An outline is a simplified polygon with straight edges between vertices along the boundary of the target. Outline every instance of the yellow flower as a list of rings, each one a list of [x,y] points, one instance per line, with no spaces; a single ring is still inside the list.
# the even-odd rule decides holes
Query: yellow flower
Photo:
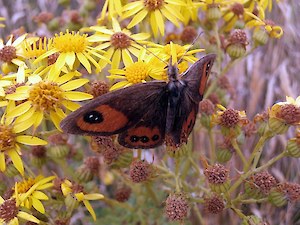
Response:
[[[173,62],[175,62],[179,61],[179,60],[193,63],[197,61],[199,59],[194,56],[193,55],[199,52],[202,52],[206,50],[202,49],[198,49],[190,50],[191,45],[186,45],[182,46],[171,42],[171,43],[164,46],[162,45],[155,44],[153,48],[149,48],[149,51],[154,52],[152,53],[156,55],[164,61],[169,61],[171,57]],[[184,71],[179,71],[182,72]]]
[[[255,32],[258,30],[263,28],[268,34],[271,38],[280,38],[283,34],[283,30],[280,26],[276,25],[275,24],[273,21],[269,20],[265,20],[265,16],[264,13],[260,15],[262,17],[260,18],[258,17],[253,14],[248,14],[249,16],[253,18],[253,19],[248,22],[247,22],[246,26],[251,27],[255,27],[254,33]]]
[[[227,109],[223,106],[218,104],[217,106],[220,110],[216,112],[216,113],[212,115],[212,124],[215,125],[219,125],[221,126],[221,130],[224,135],[231,137],[235,137],[240,133],[241,129],[242,126],[246,125],[250,121],[246,118],[246,114],[245,111],[240,111],[233,109]]]
[[[37,137],[26,135],[19,135],[23,130],[22,126],[14,122],[14,124],[11,119],[5,118],[5,113],[1,120],[0,125],[0,169],[2,172],[6,170],[6,164],[5,160],[7,156],[11,159],[14,166],[20,173],[22,175],[24,175],[24,169],[22,160],[20,156],[21,154],[21,149],[20,144],[31,145],[46,145],[47,142]]]
[[[145,54],[141,54],[139,57],[137,62],[129,62],[124,69],[118,69],[110,70],[111,75],[107,77],[110,79],[119,79],[124,80],[113,85],[110,89],[111,90],[120,89],[118,88],[130,86],[134,84],[145,82],[151,78],[158,80],[162,80],[166,70],[165,71],[166,64],[158,60],[157,59]]]
[[[172,23],[176,26],[179,27],[178,19],[184,22],[184,19],[180,12],[181,7],[185,7],[185,2],[181,0],[139,0],[137,1],[131,2],[123,7],[124,14],[123,15],[124,18],[133,17],[128,26],[129,29],[137,25],[147,17],[150,25],[155,37],[158,37],[158,30],[162,36],[164,36],[165,30],[165,19],[169,20]]]
[[[25,63],[24,62],[22,56],[22,43],[26,37],[27,35],[28,34],[23,34],[23,35],[19,37],[15,40],[13,41],[14,36],[12,34],[9,39],[5,45],[4,44],[2,39],[0,39],[0,61],[1,61],[8,64],[11,63],[12,63],[18,66],[19,66]]]
[[[125,29],[121,30],[120,24],[118,22],[115,18],[112,18],[112,25],[113,29],[107,29],[106,27],[92,26],[91,29],[97,32],[87,39],[91,42],[98,42],[102,43],[95,48],[99,50],[104,50],[107,52],[103,55],[108,59],[112,59],[112,68],[115,69],[119,67],[119,62],[123,61],[125,65],[132,62],[132,55],[138,57],[139,53],[142,48],[141,44],[145,43],[145,40],[151,36],[145,33],[132,34],[129,30]],[[107,61],[101,59],[99,63],[102,68],[107,64]]]
[[[95,221],[96,219],[96,215],[90,203],[89,204],[89,200],[100,200],[104,198],[105,197],[101,194],[96,193],[90,194],[84,194],[82,190],[83,188],[83,187],[79,185],[73,184],[68,180],[64,180],[64,181],[61,185],[61,189],[64,196],[66,196],[70,195],[75,197],[78,202],[83,202],[86,208],[90,213]]]
[[[21,210],[15,198],[11,198],[7,200],[4,200],[0,195],[0,225],[19,225],[19,218],[28,221],[39,224],[40,222],[37,218],[30,214]]]
[[[39,126],[44,118],[44,117],[48,118],[49,117],[57,129],[61,130],[59,125],[62,119],[66,116],[65,111],[67,109],[73,111],[80,107],[80,105],[72,101],[80,101],[90,99],[94,96],[83,92],[73,91],[78,88],[89,82],[89,79],[79,79],[71,80],[75,73],[68,73],[60,77],[59,77],[54,73],[49,73],[49,75],[44,79],[37,75],[29,76],[27,84],[21,87],[17,87],[15,93],[6,95],[7,99],[15,101],[24,101],[12,109],[7,113],[7,117],[12,118],[17,117],[16,122],[22,124],[21,132],[32,126],[35,128]]]
[[[101,14],[101,16],[98,20],[100,19],[100,22],[105,20],[107,13],[110,18],[116,17],[116,15],[122,16],[122,1],[120,0],[105,0],[105,2],[102,9]]]
[[[41,191],[49,188],[53,186],[52,180],[56,177],[52,176],[44,178],[43,176],[37,176],[39,177],[24,179],[23,181],[15,183],[15,193],[14,197],[18,199],[21,207],[22,206],[23,206],[29,209],[34,208],[38,211],[43,214],[45,213],[45,209],[41,201],[42,200],[48,200],[48,196]]]
[[[203,4],[199,2],[195,2],[191,0],[185,0],[186,5],[183,7],[181,7],[181,14],[182,14],[184,19],[183,21],[186,26],[188,24],[190,20],[195,21],[198,19],[198,8]]]
[[[98,50],[91,46],[92,44],[88,39],[86,34],[81,35],[78,33],[72,32],[70,33],[67,29],[66,33],[55,34],[54,38],[48,40],[48,51],[37,58],[33,63],[37,63],[49,56],[54,54],[59,53],[59,55],[54,64],[53,70],[50,70],[50,73],[59,73],[66,64],[72,71],[76,63],[75,63],[77,59],[85,68],[91,74],[91,62],[99,71],[102,69],[97,62],[93,57],[100,58],[110,63],[110,61],[104,57],[98,52],[103,53],[102,51]]]

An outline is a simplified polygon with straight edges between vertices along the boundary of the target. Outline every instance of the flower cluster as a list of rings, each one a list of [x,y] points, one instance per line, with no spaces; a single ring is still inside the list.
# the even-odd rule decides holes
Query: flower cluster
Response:
[[[274,176],[268,172],[270,167],[283,158],[300,158],[300,98],[287,97],[285,102],[278,102],[251,120],[253,112],[243,111],[247,103],[237,107],[235,99],[248,95],[240,90],[244,87],[236,87],[232,81],[232,68],[255,51],[263,51],[260,46],[268,44],[269,40],[279,41],[283,34],[283,28],[268,18],[273,9],[279,6],[271,0],[139,0],[134,1],[112,0],[83,0],[75,4],[70,0],[51,1],[49,10],[30,15],[24,21],[24,26],[12,31],[7,30],[24,12],[9,18],[0,17],[0,43],[0,178],[0,224],[68,224],[76,219],[81,224],[91,223],[93,219],[95,224],[166,224],[168,220],[183,223],[187,220],[197,223],[208,223],[209,218],[202,211],[211,214],[237,215],[243,224],[259,224],[264,220],[248,213],[258,211],[257,204],[271,203],[276,207],[300,201],[299,184],[290,182],[277,172]],[[168,109],[165,124],[159,124],[159,130],[165,143],[154,151],[133,150],[120,145],[122,136],[110,136],[76,137],[63,133],[59,123],[69,114],[81,107],[81,103],[94,98],[105,99],[106,93],[141,83],[161,81],[169,84],[168,65],[176,66],[179,74],[178,79],[184,89],[184,99],[179,96],[179,104],[174,107],[171,97],[166,92],[166,101],[160,108]],[[215,64],[208,80],[204,100],[197,105],[199,100],[188,86],[195,80],[181,80],[190,66],[206,53],[216,53]],[[281,152],[265,154],[265,144],[272,138],[287,133],[287,129],[295,129],[295,136],[289,138]],[[209,67],[206,63],[197,73],[206,77]],[[130,118],[130,127],[145,120]],[[239,76],[245,84],[249,78],[240,70]],[[174,146],[171,135],[177,136],[181,143]],[[124,114],[133,109],[125,104],[115,107],[127,107]],[[245,204],[252,204],[247,213],[243,209]],[[200,83],[196,91],[202,92],[204,84]],[[190,130],[194,130],[188,138],[184,129]],[[286,143],[282,140],[278,146],[282,147]],[[154,129],[151,122],[147,129]],[[32,24],[25,24],[33,18]],[[127,135],[124,127],[122,135]],[[144,104],[150,104],[144,98]]]

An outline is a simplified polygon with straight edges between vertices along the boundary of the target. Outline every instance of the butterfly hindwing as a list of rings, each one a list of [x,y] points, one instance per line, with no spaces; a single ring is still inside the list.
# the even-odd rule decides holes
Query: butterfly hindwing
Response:
[[[61,127],[64,132],[68,133],[86,135],[95,135],[99,136],[104,135],[110,135],[120,133],[137,124],[141,119],[153,106],[157,104],[160,95],[166,86],[166,82],[150,82],[148,83],[143,83],[132,86],[115,91],[113,91],[96,98],[79,109],[69,115],[61,123]]]
[[[155,104],[151,104],[151,107],[137,124],[120,134],[118,140],[120,144],[126,147],[131,148],[153,148],[163,144],[165,137],[165,129],[168,97],[166,92],[162,92],[158,97],[159,101]]]
[[[203,98],[204,93],[206,88],[208,78],[216,56],[215,54],[208,54],[196,62],[183,74],[182,79],[182,80],[186,82],[188,88],[187,88],[190,95],[192,95],[193,100],[199,103]]]

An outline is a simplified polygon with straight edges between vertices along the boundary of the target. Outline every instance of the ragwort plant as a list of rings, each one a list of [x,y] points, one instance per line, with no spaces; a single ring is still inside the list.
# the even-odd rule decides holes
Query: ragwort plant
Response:
[[[40,25],[35,31],[21,27],[0,40],[0,61],[1,65],[0,88],[1,119],[0,124],[0,167],[1,173],[0,196],[0,224],[200,224],[239,224],[248,225],[269,224],[263,211],[259,212],[259,205],[277,208],[295,204],[300,200],[300,184],[287,180],[278,180],[270,169],[280,160],[300,157],[300,98],[286,97],[286,101],[276,103],[250,119],[245,111],[236,109],[231,106],[235,96],[235,89],[230,83],[230,70],[251,54],[273,39],[281,39],[284,29],[267,18],[276,3],[271,0],[172,0],[104,1],[86,0],[77,5],[76,1],[62,0],[51,4],[53,11],[41,12],[33,17],[32,23]],[[148,150],[134,150],[120,146],[115,136],[81,137],[62,133],[60,123],[67,115],[81,106],[80,102],[100,96],[110,91],[153,80],[167,80],[166,63],[171,59],[179,62],[179,71],[183,72],[202,55],[207,53],[216,53],[217,57],[204,99],[199,105],[199,113],[194,130],[187,143],[179,147],[163,146]],[[290,129],[296,134],[289,138],[285,147],[277,154],[261,163],[267,149],[265,145],[279,135],[286,134]],[[5,30],[5,23],[11,19],[0,17],[0,28]],[[46,35],[39,35],[42,26]],[[272,224],[281,224],[274,219]],[[253,147],[249,148],[249,144],[254,142]]]

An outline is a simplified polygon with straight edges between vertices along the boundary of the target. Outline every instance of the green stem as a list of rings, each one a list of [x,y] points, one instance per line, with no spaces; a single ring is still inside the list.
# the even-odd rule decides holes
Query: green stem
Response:
[[[276,162],[284,157],[288,156],[287,155],[287,153],[288,152],[284,151],[283,152],[271,159],[266,163],[259,167],[255,169],[255,173],[262,171],[269,167]]]
[[[193,207],[193,208],[196,215],[199,223],[197,224],[205,224],[205,223],[199,210],[199,209],[195,203]]]
[[[264,136],[261,136],[254,149],[248,161],[248,162],[244,168],[244,172],[248,171],[253,160],[254,160],[253,165],[252,163],[252,168],[255,169],[257,165],[259,160],[262,153],[262,149],[264,145],[266,140],[267,140],[267,136],[263,135]]]
[[[211,152],[210,159],[211,163],[214,164],[216,160],[216,151],[215,144],[214,135],[212,131],[212,129],[208,129],[209,139],[210,144],[211,148],[210,154]]]
[[[146,183],[145,184],[146,189],[147,191],[147,195],[148,193],[153,200],[155,204],[156,205],[158,205],[156,206],[160,205],[160,203],[154,191],[153,192],[152,183],[148,182]]]
[[[248,163],[238,144],[235,138],[233,138],[232,140],[231,138],[231,143],[236,152],[239,156],[241,159],[243,163],[244,167],[248,165]]]

